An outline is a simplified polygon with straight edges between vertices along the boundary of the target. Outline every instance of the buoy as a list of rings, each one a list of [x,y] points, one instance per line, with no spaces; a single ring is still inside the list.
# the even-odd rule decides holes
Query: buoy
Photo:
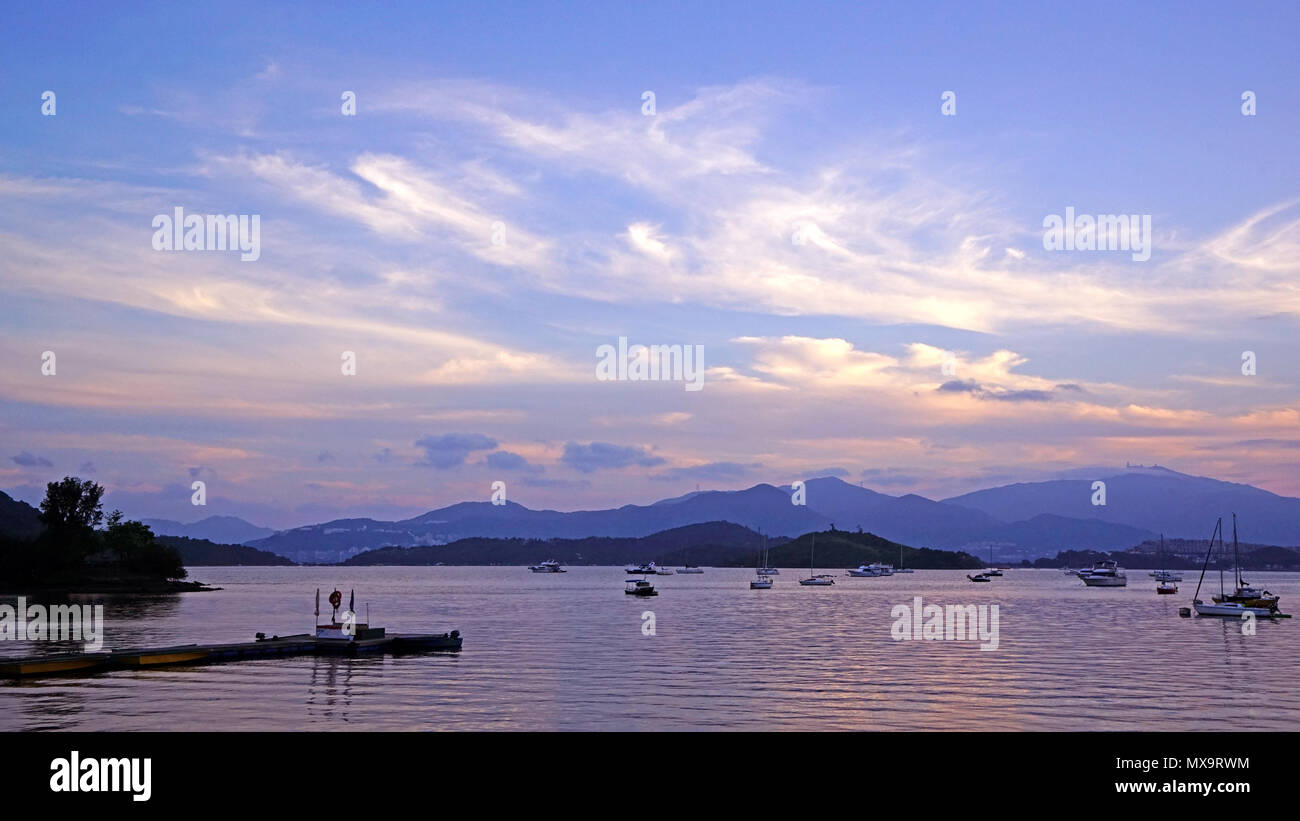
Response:
[[[1179,607],[1179,617],[1191,617],[1191,608],[1187,607]]]

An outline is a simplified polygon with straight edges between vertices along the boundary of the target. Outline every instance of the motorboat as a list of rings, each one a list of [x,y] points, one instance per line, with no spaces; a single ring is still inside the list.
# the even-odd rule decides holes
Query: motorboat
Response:
[[[658,594],[653,585],[645,579],[628,579],[625,584],[625,593],[629,595],[642,596],[657,596]]]
[[[987,583],[992,581],[986,573],[980,573],[973,575],[967,574],[967,578],[972,582],[983,583]]]
[[[1127,585],[1127,577],[1124,569],[1119,567],[1117,562],[1113,560],[1109,560],[1096,563],[1086,571],[1081,571],[1079,576],[1088,587],[1123,587]]]
[[[567,571],[556,560],[549,560],[529,567],[530,571],[537,573],[563,573]]]
[[[759,576],[758,578],[750,582],[750,589],[771,589],[773,584],[771,578],[767,576]]]
[[[704,572],[702,567],[688,565],[676,571],[679,574],[703,574]]]
[[[1159,582],[1177,582],[1183,580],[1183,576],[1175,571],[1161,570],[1153,571],[1148,575]]]
[[[873,565],[861,564],[858,568],[847,570],[847,574],[852,577],[877,577],[882,575]]]
[[[985,570],[983,575],[991,577],[1002,577],[1003,573],[1001,569],[995,568],[990,568]]]
[[[653,561],[646,564],[638,565],[630,565],[625,568],[625,572],[630,574],[654,575],[660,573]]]
[[[1157,584],[1156,590],[1157,594],[1175,594],[1179,591],[1176,583],[1172,581],[1162,581]]]

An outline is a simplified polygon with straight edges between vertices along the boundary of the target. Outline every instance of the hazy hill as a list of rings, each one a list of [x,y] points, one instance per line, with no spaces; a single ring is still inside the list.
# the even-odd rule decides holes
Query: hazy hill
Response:
[[[165,519],[143,519],[143,523],[151,528],[155,534],[162,536],[174,536],[213,542],[218,544],[233,545],[243,544],[270,536],[276,531],[269,528],[260,527],[234,516],[212,516],[187,524]]]
[[[220,544],[205,540],[173,536],[157,536],[155,541],[175,548],[180,554],[184,565],[188,567],[203,566],[259,566],[294,565],[291,560],[275,554],[241,545],[229,544]]]
[[[1183,538],[1208,538],[1218,517],[1237,513],[1241,539],[1281,545],[1300,545],[1300,499],[1280,496],[1251,486],[1183,474],[1160,467],[1127,469],[1118,473],[1095,477],[1106,484],[1106,506],[1092,506],[1092,479],[1071,479],[1032,483],[1020,483],[982,490],[947,499],[946,503],[977,510],[1005,521],[1022,520],[1042,514],[1107,522]]]

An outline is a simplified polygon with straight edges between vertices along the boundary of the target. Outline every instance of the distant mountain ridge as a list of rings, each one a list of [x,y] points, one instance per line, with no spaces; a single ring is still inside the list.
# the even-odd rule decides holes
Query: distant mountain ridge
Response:
[[[828,476],[805,481],[806,505],[791,504],[791,488],[762,483],[737,491],[700,490],[648,504],[568,512],[532,509],[516,503],[460,502],[398,522],[350,517],[273,533],[233,517],[212,517],[186,526],[163,520],[144,520],[160,534],[206,538],[217,543],[244,544],[304,563],[335,563],[370,549],[448,544],[468,538],[525,539],[639,538],[694,524],[725,521],[779,538],[835,528],[841,531],[861,530],[900,544],[966,551],[997,562],[1039,558],[1067,550],[1118,551],[1157,537],[1206,539],[1217,517],[1237,513],[1242,541],[1285,546],[1300,545],[1300,500],[1245,485],[1182,474],[1164,467],[1097,470],[1097,478],[1075,478],[1005,485],[936,501],[916,494],[891,496]],[[18,527],[30,527],[36,510],[0,494],[0,523],[9,515]],[[1106,505],[1092,505],[1094,480],[1106,482]],[[196,535],[198,527],[230,529]]]
[[[171,536],[210,541],[218,544],[233,545],[243,544],[273,535],[276,531],[270,528],[260,527],[238,517],[230,516],[210,516],[201,520],[187,524],[165,519],[142,519],[142,523],[148,526],[159,536]]]

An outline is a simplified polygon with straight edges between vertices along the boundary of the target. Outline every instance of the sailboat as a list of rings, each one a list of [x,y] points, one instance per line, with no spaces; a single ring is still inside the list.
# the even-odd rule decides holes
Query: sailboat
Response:
[[[757,570],[758,577],[750,582],[750,589],[772,589],[772,580],[766,571],[771,569],[765,566],[768,564],[766,541],[766,537],[763,537],[763,545],[761,553],[762,567]]]
[[[1213,596],[1213,601],[1219,604],[1230,603],[1239,603],[1249,607],[1277,609],[1279,600],[1278,596],[1267,591],[1252,587],[1242,576],[1235,513],[1233,513],[1234,541],[1234,572],[1235,588],[1232,594],[1222,593],[1218,596]]]
[[[1221,592],[1220,597],[1214,597],[1216,603],[1208,604],[1199,599],[1199,594],[1211,554],[1213,552],[1215,535],[1219,538],[1220,552],[1221,558],[1223,552],[1222,529],[1222,517],[1217,520],[1215,531],[1211,537],[1209,546],[1193,600],[1193,605],[1198,615],[1205,616],[1217,616],[1240,617],[1250,614],[1257,616],[1277,616],[1276,603],[1271,607],[1254,607],[1239,601],[1225,601],[1226,597],[1223,587],[1223,575],[1222,560],[1219,567]]]
[[[897,568],[895,568],[893,572],[897,574],[902,573],[914,573],[913,569],[903,567],[903,547],[900,543],[899,550],[899,564]]]
[[[999,577],[1003,576],[1003,572],[997,567],[993,560],[993,547],[990,543],[990,567],[980,575],[991,577]]]
[[[1177,593],[1178,589],[1176,581],[1182,577],[1173,578],[1174,575],[1165,570],[1160,570],[1152,574],[1158,581],[1156,589],[1157,594],[1169,595]],[[1160,545],[1158,558],[1162,557],[1164,544],[1163,539],[1163,534],[1161,534],[1160,541]]]
[[[834,585],[834,580],[828,575],[813,575],[813,557],[815,553],[815,534],[813,534],[810,550],[810,574],[808,578],[799,580],[799,584],[805,586],[825,586]]]
[[[764,534],[763,538],[763,567],[756,569],[756,573],[761,576],[779,575],[779,569],[771,567],[767,555],[767,538]]]

